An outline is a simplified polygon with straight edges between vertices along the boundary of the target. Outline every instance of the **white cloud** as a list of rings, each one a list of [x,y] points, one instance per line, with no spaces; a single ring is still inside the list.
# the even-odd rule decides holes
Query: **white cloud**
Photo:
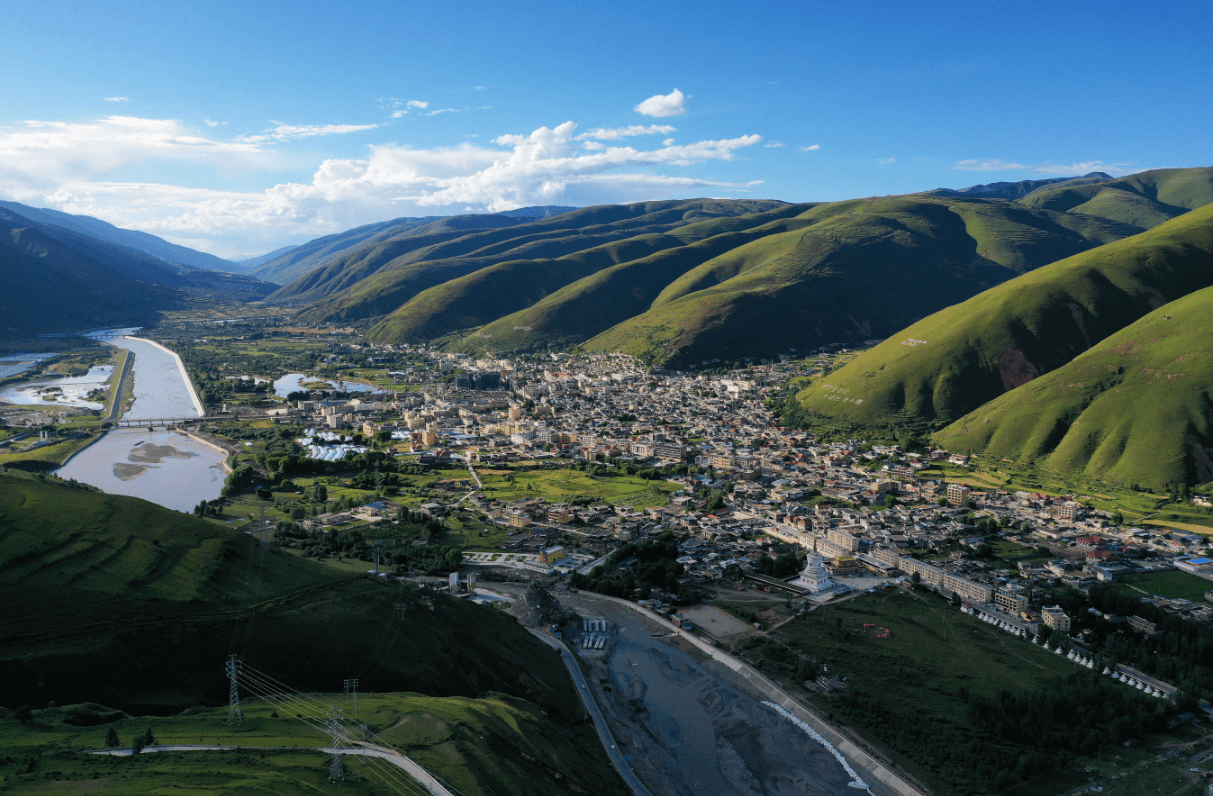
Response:
[[[436,109],[425,114],[425,115],[430,116],[434,116],[446,113],[459,113],[463,109],[447,108],[440,109]]]
[[[627,127],[617,128],[598,128],[576,136],[578,140],[590,139],[603,140],[621,140],[628,137],[651,135],[667,135],[676,131],[675,127],[668,125],[632,125]]]
[[[486,87],[482,85],[478,85],[473,87],[473,90],[479,91],[483,91],[486,90]]]
[[[814,144],[810,145],[803,145],[798,148],[802,151],[816,151],[821,149],[821,146],[818,144]]]
[[[199,136],[176,120],[146,119],[124,116],[109,116],[93,122],[81,123],[26,121],[10,127],[0,127],[0,179],[27,185],[54,185],[69,181],[86,180],[132,165],[152,160],[197,161],[261,158],[263,150],[254,142],[244,141],[227,142]]]
[[[890,157],[886,158],[879,158],[877,162],[881,165],[888,165],[892,164],[896,162],[896,157]]]
[[[466,208],[494,212],[534,204],[598,204],[734,192],[752,186],[665,172],[707,162],[733,160],[739,150],[762,143],[759,135],[644,148],[581,139],[572,121],[522,135],[500,135],[490,143],[419,149],[391,144],[369,146],[366,157],[326,159],[316,168],[310,182],[284,182],[259,191],[228,191],[114,180],[112,172],[135,163],[145,168],[174,159],[206,161],[209,157],[226,166],[240,156],[261,167],[274,154],[247,140],[217,141],[192,134],[177,122],[113,117],[86,125],[35,122],[0,130],[0,196],[102,218],[123,227],[140,229],[226,256],[253,254],[280,246],[286,240],[303,240],[392,216],[464,212]],[[336,126],[297,128],[280,125],[268,134],[288,137],[336,131]]]
[[[209,118],[204,118],[204,124],[210,127],[215,127],[220,125],[220,123],[212,120]]]
[[[1098,160],[1078,162],[1067,164],[1046,163],[1029,165],[998,159],[966,159],[956,163],[953,168],[960,170],[980,172],[993,171],[1008,171],[1017,170],[1034,172],[1041,175],[1060,176],[1076,176],[1098,171],[1114,174],[1126,174],[1133,168],[1131,163],[1108,163]]]
[[[402,104],[399,100],[393,100],[395,106],[403,106],[391,113],[391,118],[401,118],[407,115],[411,109],[424,110],[431,104],[427,101],[410,100]]]
[[[276,123],[275,127],[263,134],[257,135],[242,136],[239,140],[252,143],[259,143],[269,141],[285,141],[306,138],[364,131],[378,128],[380,124],[358,125],[305,125],[301,126]]]
[[[130,101],[128,97],[116,96],[112,97],[103,98],[103,101],[117,103]]]
[[[968,171],[996,171],[1029,168],[1020,164],[1003,160],[995,159],[978,160],[976,159],[969,159],[957,162],[954,167],[955,169]]]
[[[782,142],[778,141],[771,141],[764,145],[765,148],[779,148],[785,146]]]
[[[634,108],[636,112],[652,117],[665,117],[685,114],[687,110],[686,101],[691,95],[685,95],[676,88],[668,95],[655,95],[643,101]]]
[[[663,145],[667,147],[673,146],[676,142],[676,139],[672,138],[668,138],[663,141]]]

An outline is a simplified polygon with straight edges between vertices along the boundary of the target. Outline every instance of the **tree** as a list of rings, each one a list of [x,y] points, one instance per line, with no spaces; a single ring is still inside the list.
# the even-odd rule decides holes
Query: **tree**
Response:
[[[132,740],[131,755],[139,755],[145,746],[145,744],[143,736],[137,736]]]
[[[15,716],[19,722],[25,723],[32,720],[32,709],[30,705],[22,705],[15,709]]]
[[[105,746],[108,748],[114,748],[119,747],[121,743],[117,732],[115,728],[111,726],[108,730],[105,739]]]
[[[146,730],[143,736],[143,742],[145,746],[151,746],[156,743],[154,735],[151,727],[149,726]]]

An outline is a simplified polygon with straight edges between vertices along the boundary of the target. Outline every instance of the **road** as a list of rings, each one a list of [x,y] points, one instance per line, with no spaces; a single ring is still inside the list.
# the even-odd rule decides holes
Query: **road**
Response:
[[[532,633],[550,646],[560,651],[562,658],[572,677],[582,701],[590,715],[613,766],[636,796],[652,796],[651,792],[634,774],[620,751],[601,711],[594,699],[574,655],[563,643],[536,629],[530,629]]]
[[[267,747],[212,745],[155,745],[144,748],[142,753],[194,751],[266,750],[287,751],[313,750],[331,754],[335,752],[344,755],[373,757],[385,760],[406,772],[432,796],[455,796],[450,791],[438,782],[423,768],[409,758],[394,750],[359,741],[351,741],[358,746],[342,747]],[[108,748],[110,749],[92,750],[91,754],[118,756],[131,756],[132,752],[131,748]]]

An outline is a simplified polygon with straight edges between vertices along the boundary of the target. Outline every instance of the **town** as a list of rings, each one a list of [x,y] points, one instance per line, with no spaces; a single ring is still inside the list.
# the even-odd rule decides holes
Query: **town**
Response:
[[[1069,631],[1072,619],[1047,599],[1058,588],[1080,589],[1139,573],[1182,572],[1213,581],[1213,561],[1200,534],[1157,526],[1129,527],[1113,512],[1096,510],[1084,496],[974,488],[943,474],[964,472],[970,458],[938,449],[915,451],[857,440],[821,442],[813,434],[780,426],[771,411],[791,380],[822,373],[835,355],[752,363],[743,368],[679,372],[651,369],[627,356],[550,354],[509,360],[443,352],[424,346],[371,346],[351,341],[323,362],[329,372],[374,368],[404,388],[331,396],[324,390],[291,394],[291,400],[258,409],[224,404],[232,416],[306,429],[298,441],[309,458],[330,462],[351,461],[375,447],[394,458],[455,473],[428,490],[418,509],[432,519],[471,513],[485,526],[505,530],[497,550],[471,543],[463,551],[463,567],[496,568],[537,575],[591,575],[619,546],[672,534],[677,541],[682,591],[747,573],[791,595],[817,603],[878,583],[909,582],[934,589],[1020,634]],[[569,500],[527,495],[503,502],[487,495],[479,473],[569,469],[650,479],[660,487],[647,507],[581,495]],[[398,507],[391,497],[372,493],[364,505],[301,518],[301,528],[312,536],[391,520]],[[819,555],[832,585],[822,594],[770,576],[762,561],[791,553]],[[1168,613],[1213,622],[1213,607],[1206,602],[1150,595],[1149,602]],[[672,612],[677,601],[659,586],[643,597]],[[1148,635],[1154,624],[1139,617],[1106,617]],[[619,573],[635,566],[634,559],[612,564]],[[389,363],[411,362],[395,371]]]

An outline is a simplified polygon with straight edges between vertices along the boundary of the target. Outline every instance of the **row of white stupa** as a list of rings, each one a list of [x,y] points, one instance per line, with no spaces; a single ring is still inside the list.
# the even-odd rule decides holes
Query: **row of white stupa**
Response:
[[[1165,698],[1166,694],[1151,685],[1118,671],[1104,667],[1102,674],[1109,676],[1118,681],[1135,688],[1151,696],[1159,698]],[[1025,638],[1031,636],[1031,642],[1035,645],[1041,645],[1039,637],[1031,634],[1019,627],[990,615],[982,613],[978,615],[980,619],[1014,635]],[[1093,671],[1095,661],[1074,649],[1071,649],[1066,655],[1068,659]],[[1056,648],[1050,648],[1046,641],[1045,648],[1059,655],[1065,652],[1060,642]]]

